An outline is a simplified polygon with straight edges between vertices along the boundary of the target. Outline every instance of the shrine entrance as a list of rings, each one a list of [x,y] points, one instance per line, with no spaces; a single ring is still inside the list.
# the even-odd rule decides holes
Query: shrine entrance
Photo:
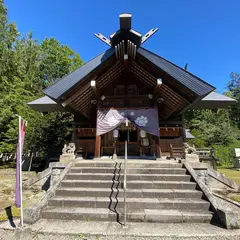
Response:
[[[155,158],[155,140],[153,135],[148,133],[145,131],[138,128],[130,123],[129,129],[124,128],[120,127],[125,124],[122,124],[117,128],[107,133],[102,135],[101,148],[101,157],[111,157],[115,153],[119,158],[123,158],[125,154],[125,141],[128,141],[128,156],[131,158],[143,158],[147,157],[152,159]]]
[[[120,156],[124,156],[124,149],[125,141],[128,141],[128,155],[132,155],[136,156],[139,154],[138,147],[138,134],[137,130],[133,130],[128,132],[129,131],[119,130],[119,137],[117,149],[117,155]]]

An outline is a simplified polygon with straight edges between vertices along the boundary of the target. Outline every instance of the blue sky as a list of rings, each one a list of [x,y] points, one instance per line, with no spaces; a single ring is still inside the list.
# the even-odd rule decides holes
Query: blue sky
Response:
[[[132,13],[132,28],[144,34],[151,28],[159,27],[159,31],[142,46],[183,67],[187,62],[189,71],[213,85],[217,88],[219,92],[223,92],[226,88],[230,72],[236,72],[240,73],[240,0],[234,0],[123,0],[119,1],[99,0],[90,0],[86,1],[78,0],[5,0],[8,10],[10,21],[15,21],[21,34],[32,30],[35,38],[42,40],[46,37],[54,37],[63,44],[67,44],[75,51],[79,53],[84,61],[87,61],[109,48],[92,34],[98,31],[108,37],[119,28],[119,14],[125,12]]]

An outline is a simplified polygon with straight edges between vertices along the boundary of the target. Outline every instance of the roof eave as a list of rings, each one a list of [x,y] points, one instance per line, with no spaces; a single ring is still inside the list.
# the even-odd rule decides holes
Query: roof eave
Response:
[[[196,98],[196,102],[200,100],[210,93],[211,92],[215,90],[215,87],[206,82],[198,77],[182,68],[171,62],[152,52],[144,48],[140,47],[137,49],[138,53],[149,61],[153,64],[158,68],[170,76],[177,81],[182,85],[186,87],[191,91],[199,97]]]
[[[228,108],[232,104],[236,102],[236,100],[226,96],[225,95],[214,92],[212,92],[206,96],[200,101],[192,106],[191,108],[194,109],[213,109]]]
[[[26,104],[34,110],[42,113],[49,112],[66,112],[66,109],[64,107],[57,103],[47,96],[44,96],[28,103]]]
[[[50,98],[57,102],[66,94],[70,91],[82,80],[89,74],[99,67],[101,65],[104,63],[115,54],[115,50],[113,48],[109,48],[109,49],[83,65],[74,71],[65,76],[61,79],[57,81],[50,86],[43,90],[43,93],[49,97]]]

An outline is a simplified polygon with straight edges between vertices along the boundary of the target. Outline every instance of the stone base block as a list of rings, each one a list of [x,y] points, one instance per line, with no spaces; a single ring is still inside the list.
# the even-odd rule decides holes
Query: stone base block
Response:
[[[234,162],[234,168],[239,169],[240,169],[240,159],[238,158],[236,158]]]
[[[186,154],[186,158],[185,156],[187,162],[199,162],[199,156],[197,154],[191,153],[193,154]]]
[[[42,202],[41,202],[35,206],[31,206],[27,208],[25,208],[23,209],[24,223],[31,224],[35,223],[36,222],[40,219],[42,215],[41,216],[42,209],[46,207],[47,206],[47,202],[46,199],[43,199]]]
[[[75,160],[76,156],[75,158],[75,154],[62,154],[60,157],[60,162],[69,162]]]
[[[222,224],[228,229],[240,229],[240,218],[239,211],[226,210],[218,209],[217,212],[219,218]]]

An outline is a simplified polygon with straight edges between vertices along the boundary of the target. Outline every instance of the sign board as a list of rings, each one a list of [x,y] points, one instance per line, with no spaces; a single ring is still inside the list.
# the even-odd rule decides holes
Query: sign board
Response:
[[[240,157],[240,148],[236,148],[234,149],[235,157]]]

